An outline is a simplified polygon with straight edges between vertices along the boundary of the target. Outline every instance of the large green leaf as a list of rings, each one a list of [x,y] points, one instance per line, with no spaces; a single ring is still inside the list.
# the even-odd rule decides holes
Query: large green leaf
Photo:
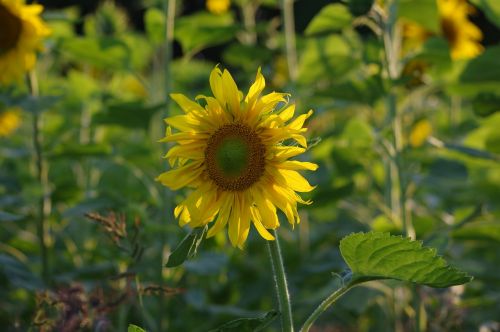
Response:
[[[312,35],[330,32],[338,31],[350,24],[352,20],[352,16],[347,7],[341,4],[337,3],[338,4],[330,4],[322,8],[320,12],[314,17],[307,27],[305,31],[305,35]]]
[[[118,125],[127,128],[147,129],[153,114],[162,108],[164,104],[147,105],[142,101],[118,102],[113,101],[106,106],[103,112],[97,113],[93,116],[94,123],[105,125]]]
[[[368,233],[354,233],[341,240],[340,249],[343,257],[352,271],[352,283],[358,283],[371,280],[384,279],[394,279],[413,282],[433,287],[447,287],[466,283],[473,279],[468,274],[448,265],[444,259],[438,256],[434,248],[423,247],[421,242],[398,236],[392,236],[388,233],[372,232]]]
[[[452,233],[453,238],[459,239],[470,240],[491,240],[500,242],[500,222],[496,221],[480,221],[478,222],[470,223],[456,230]]]
[[[500,46],[493,46],[486,49],[482,54],[475,58],[469,61],[468,65],[465,68],[460,77],[460,81],[466,83],[471,83],[486,82],[490,81],[495,82],[500,82],[500,68],[498,65],[498,60],[500,56]]]
[[[154,45],[158,45],[162,44],[165,40],[165,17],[164,13],[159,9],[153,7],[147,10],[144,15],[144,21],[146,33],[148,38]]]
[[[119,39],[111,37],[94,38],[86,37],[81,37],[79,38],[69,38],[62,40],[60,48],[64,54],[72,60],[78,63],[82,62],[85,63],[90,64],[102,69],[127,69],[130,65],[130,49],[124,42]]]
[[[349,36],[330,35],[323,37],[313,38],[306,40],[300,60],[299,67],[299,82],[303,84],[317,84],[321,81],[338,81],[346,74],[357,67],[360,62],[360,48],[359,42],[354,36]]]
[[[228,13],[223,15],[214,15],[202,12],[187,16],[181,17],[177,22],[175,28],[175,38],[181,43],[184,53],[199,51],[207,47],[221,44],[233,39],[238,28],[234,23],[232,16]]]
[[[266,315],[262,317],[250,318],[239,318],[224,324],[215,329],[214,329],[209,332],[228,332],[232,331],[236,332],[255,332],[262,331],[270,325],[270,323],[280,314],[276,311],[269,311]]]
[[[142,328],[138,326],[133,324],[129,324],[127,331],[128,332],[145,332],[147,331]]]
[[[175,267],[180,265],[186,260],[192,257],[196,254],[197,250],[203,239],[208,229],[208,226],[202,227],[194,228],[181,242],[173,251],[170,255],[167,262],[165,266],[168,267]]]

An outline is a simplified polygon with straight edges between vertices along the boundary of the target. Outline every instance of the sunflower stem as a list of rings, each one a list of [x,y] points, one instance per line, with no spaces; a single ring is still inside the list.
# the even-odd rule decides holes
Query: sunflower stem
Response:
[[[297,57],[296,44],[295,31],[294,14],[294,10],[293,6],[294,0],[281,0],[282,12],[282,18],[284,26],[285,40],[285,47],[288,70],[291,81],[295,82],[298,74],[297,63],[298,62]]]
[[[275,284],[282,324],[282,331],[287,332],[293,332],[293,322],[290,299],[282,256],[277,232],[275,230],[271,230],[272,235],[275,237],[275,241],[267,241],[271,263],[273,271]]]
[[[313,312],[307,319],[300,330],[300,332],[307,332],[318,318],[324,312],[332,305],[343,295],[351,289],[355,285],[351,284],[347,284],[338,289],[328,296]]]
[[[402,117],[397,108],[397,96],[394,90],[394,84],[399,78],[401,70],[401,65],[399,57],[401,50],[401,32],[397,25],[397,15],[399,0],[393,0],[388,2],[387,13],[383,34],[383,40],[385,49],[386,61],[386,70],[391,82],[390,89],[386,101],[388,112],[392,127],[392,142],[394,154],[391,157],[390,167],[391,187],[389,189],[391,193],[392,210],[402,224],[403,234],[415,240],[415,232],[413,227],[407,217],[406,204],[406,187],[403,174],[403,160],[402,156],[403,146],[403,140]]]
[[[42,278],[47,286],[50,282],[50,273],[48,251],[46,240],[47,225],[46,224],[46,218],[50,210],[50,198],[48,186],[48,171],[43,157],[42,138],[41,132],[42,126],[42,121],[39,110],[37,108],[33,113],[33,145],[35,154],[34,159],[37,179],[41,187],[42,192],[39,199],[38,204],[37,236],[39,242],[42,265],[42,270],[41,272]],[[34,70],[28,74],[28,86],[31,96],[36,100],[39,95],[39,89],[37,76]]]
[[[164,88],[162,92],[165,97],[164,101],[165,105],[162,116],[163,118],[168,117],[170,110],[170,93],[172,89],[172,68],[171,64],[173,56],[174,29],[176,8],[176,0],[165,0],[164,5],[165,19],[165,37],[163,59],[163,80]],[[165,260],[164,250],[167,240],[165,231],[163,233],[161,239],[161,244],[159,256],[160,262],[158,281],[160,285],[163,283],[163,271]],[[159,312],[157,324],[159,332],[160,331],[166,330],[164,318],[165,306],[164,296],[159,296]],[[163,203],[164,211],[162,215],[167,216],[171,211],[171,201],[172,195],[170,190],[165,186],[163,196],[164,198]]]

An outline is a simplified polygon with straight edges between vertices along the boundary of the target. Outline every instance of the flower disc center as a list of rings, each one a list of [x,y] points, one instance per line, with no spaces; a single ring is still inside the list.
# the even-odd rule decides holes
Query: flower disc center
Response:
[[[16,16],[9,11],[10,10],[0,3],[0,31],[2,31],[0,35],[0,54],[1,54],[15,48],[20,38],[21,33],[22,29],[22,24],[21,19]]]
[[[245,190],[258,180],[264,172],[265,162],[265,148],[261,140],[257,134],[246,125],[237,123],[222,126],[209,138],[205,152],[205,161],[209,177],[223,190],[232,191],[238,191]]]
[[[228,137],[224,138],[218,147],[216,153],[216,159],[217,165],[222,172],[230,176],[241,176],[248,164],[249,155],[248,146],[244,139],[240,137],[236,136],[234,137]]]
[[[440,24],[441,24],[441,28],[445,37],[451,45],[452,46],[456,45],[458,37],[458,32],[456,24],[451,20],[447,18],[442,18]]]

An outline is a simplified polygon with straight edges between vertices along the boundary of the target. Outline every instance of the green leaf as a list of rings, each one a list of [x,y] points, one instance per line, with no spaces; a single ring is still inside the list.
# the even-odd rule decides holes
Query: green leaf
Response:
[[[318,34],[338,31],[351,24],[352,16],[347,7],[341,4],[337,3],[338,4],[330,4],[322,8],[320,12],[314,17],[307,27],[305,31],[305,35],[313,35]]]
[[[373,6],[374,0],[347,0],[348,5],[351,12],[354,16],[359,16],[364,15],[369,12],[372,6]]]
[[[102,69],[125,69],[129,68],[130,62],[130,51],[127,45],[122,41],[116,38],[108,37],[97,38],[83,37],[78,38],[69,38],[62,41],[59,49],[72,60],[78,63],[85,63],[90,64]]]
[[[360,62],[360,49],[357,44],[357,40],[350,40],[347,36],[330,35],[325,37],[311,38],[306,41],[300,58],[299,71],[299,82],[303,84],[317,84],[321,81],[340,80],[346,74],[357,67]]]
[[[271,324],[273,320],[277,318],[279,314],[277,311],[270,311],[262,317],[250,318],[242,318],[236,319],[222,325],[215,329],[208,331],[211,332],[228,332],[232,331],[237,332],[255,332],[262,331],[266,328]]]
[[[419,24],[428,30],[436,33],[440,31],[440,23],[439,15],[436,3],[436,0],[401,0],[399,3],[398,13],[399,17],[403,17],[415,22]]]
[[[491,240],[495,241],[500,242],[500,223],[497,221],[480,221],[478,222],[470,223],[452,232],[452,237],[456,239],[469,240]]]
[[[2,254],[0,252],[0,279],[4,285],[5,283],[4,279],[8,281],[7,285],[7,289],[9,289],[9,286],[14,286],[14,288],[21,288],[31,290],[41,289],[43,286],[43,282],[30,270],[28,266],[16,259],[8,255]]]
[[[11,222],[18,221],[23,219],[25,217],[18,215],[3,211],[0,210],[0,222],[6,222],[4,221]]]
[[[144,21],[146,33],[150,41],[155,45],[160,45],[164,42],[165,38],[165,16],[163,12],[159,9],[155,8],[149,8],[144,15]]]
[[[129,324],[127,332],[145,332],[147,331],[142,328],[138,326],[133,324]]]
[[[465,68],[460,77],[460,81],[465,83],[486,82],[491,81],[496,82],[500,82],[500,66],[498,66],[498,60],[500,57],[500,46],[493,46],[488,48],[481,54],[477,57],[469,61],[468,65]]]
[[[500,27],[500,1],[496,0],[471,0],[471,2],[482,10],[488,19],[489,20],[493,23]]]
[[[491,92],[486,92],[484,93],[479,93],[472,101],[472,107],[476,115],[483,117],[485,117],[500,111],[500,94],[496,94]]]
[[[170,255],[167,262],[165,266],[168,267],[175,267],[181,265],[185,261],[190,258],[196,255],[197,250],[203,239],[208,229],[208,225],[204,227],[194,228],[181,242],[173,251]]]
[[[442,288],[467,283],[473,279],[468,274],[448,265],[444,259],[438,256],[434,248],[423,247],[421,242],[398,236],[392,236],[388,233],[372,232],[368,233],[354,233],[341,240],[340,245],[341,254],[352,271],[352,283],[358,283],[366,281],[381,279],[394,279],[408,281],[433,287]]]
[[[130,102],[113,102],[108,105],[104,112],[95,114],[93,118],[93,121],[98,124],[117,125],[127,128],[148,129],[151,118],[155,112],[164,107],[165,104],[147,105],[142,101],[132,101]]]
[[[229,13],[222,15],[217,15],[201,12],[192,15],[179,18],[176,24],[175,37],[180,43],[184,52],[186,53],[199,51],[207,47],[221,44],[233,39],[238,28],[234,23],[232,17]]]

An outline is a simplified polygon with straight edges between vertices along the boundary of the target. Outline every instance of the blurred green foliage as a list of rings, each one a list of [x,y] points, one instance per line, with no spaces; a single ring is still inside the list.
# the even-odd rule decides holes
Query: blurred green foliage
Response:
[[[440,34],[426,40],[422,47],[402,56],[402,67],[416,61],[423,62],[422,70],[403,72],[398,82],[390,82],[385,69],[384,47],[372,1],[362,0],[328,3],[318,10],[303,31],[297,31],[298,75],[296,82],[289,77],[278,1],[234,0],[229,11],[220,15],[208,13],[202,0],[197,7],[177,0],[174,51],[171,67],[172,90],[193,97],[209,93],[208,76],[215,64],[230,68],[239,86],[246,90],[259,65],[267,80],[267,90],[290,92],[299,112],[315,109],[315,115],[308,121],[309,137],[318,143],[307,153],[321,167],[308,178],[319,187],[309,195],[314,204],[300,208],[302,223],[293,230],[287,226],[279,228],[297,325],[326,296],[339,287],[342,279],[336,276],[347,268],[340,255],[339,241],[351,232],[380,231],[402,234],[402,221],[394,216],[390,195],[391,123],[386,107],[387,94],[395,91],[403,128],[402,167],[408,219],[414,226],[416,237],[455,265],[475,277],[470,284],[439,290],[392,281],[374,281],[349,293],[317,322],[319,330],[358,331],[408,331],[418,315],[423,323],[423,331],[471,331],[493,321],[499,324],[500,284],[500,129],[500,46],[487,44],[482,54],[470,60],[451,61],[448,43]],[[183,198],[183,192],[168,192],[153,179],[168,166],[162,158],[166,150],[156,141],[163,136],[166,108],[171,115],[181,111],[167,100],[165,81],[165,12],[161,1],[143,1],[143,29],[134,28],[123,8],[105,1],[95,12],[82,17],[77,8],[47,9],[44,14],[53,32],[36,64],[41,97],[31,97],[23,84],[0,88],[0,110],[14,105],[23,108],[21,128],[8,137],[0,137],[0,322],[6,331],[51,330],[78,320],[84,330],[139,331],[200,331],[261,326],[270,331],[279,330],[271,271],[263,241],[252,230],[245,250],[232,249],[223,234],[204,241],[178,260],[185,263],[175,268],[168,255],[191,230],[179,228],[172,209]],[[434,33],[440,29],[435,1],[401,0],[399,16],[419,23]],[[43,117],[43,156],[47,169],[48,188],[42,188],[36,177],[32,137],[33,113]],[[50,201],[46,214],[50,282],[44,282],[36,224],[41,195]],[[407,140],[416,123],[424,118],[432,124],[432,134],[422,146],[412,146]],[[500,18],[497,0],[473,0],[499,34]],[[423,310],[413,310],[417,296]],[[88,218],[87,213],[98,213],[100,217]],[[306,20],[297,10],[297,20]]]

